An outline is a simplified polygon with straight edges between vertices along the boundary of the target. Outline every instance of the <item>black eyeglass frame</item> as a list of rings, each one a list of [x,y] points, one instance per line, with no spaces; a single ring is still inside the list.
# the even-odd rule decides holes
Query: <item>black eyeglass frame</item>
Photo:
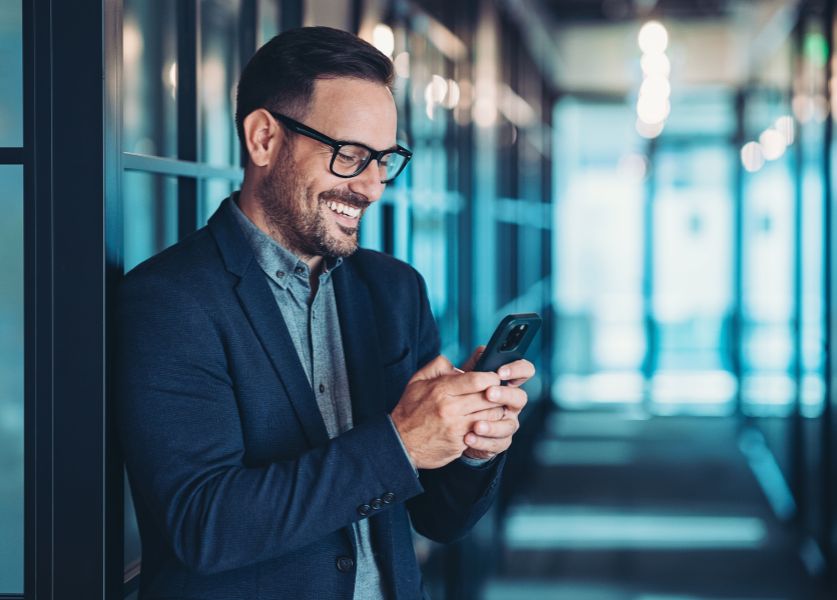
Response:
[[[330,172],[339,178],[354,178],[364,171],[373,160],[379,161],[385,154],[395,153],[405,158],[404,162],[393,176],[385,180],[380,180],[384,185],[393,181],[404,169],[412,157],[412,152],[399,144],[394,148],[379,151],[359,142],[336,140],[312,128],[281,113],[275,112],[269,109],[265,109],[276,119],[292,131],[320,142],[332,148],[333,152],[329,167]],[[363,161],[354,173],[346,175],[335,172],[334,163],[341,148],[348,145],[362,147],[369,152],[367,159]]]

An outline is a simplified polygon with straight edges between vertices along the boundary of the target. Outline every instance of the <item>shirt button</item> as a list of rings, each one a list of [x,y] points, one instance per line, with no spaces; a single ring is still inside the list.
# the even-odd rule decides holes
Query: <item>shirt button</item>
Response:
[[[321,383],[319,386],[319,389],[320,393],[324,393],[325,392],[325,388],[324,384]]]
[[[277,270],[276,273],[276,277],[281,278],[285,276],[285,272],[280,270]]]
[[[297,266],[294,270],[296,274],[300,275],[304,273],[304,268],[301,266]]]
[[[392,503],[395,499],[395,495],[390,492],[386,492],[388,493],[383,494],[381,498],[384,504],[388,504]]]
[[[354,560],[347,556],[341,556],[337,558],[337,568],[339,571],[344,573],[349,572],[354,568]]]
[[[375,510],[379,510],[383,507],[383,503],[381,499],[376,498],[371,501],[371,507]]]
[[[360,506],[359,506],[357,510],[360,515],[366,517],[364,516],[368,516],[372,509],[372,507],[368,504],[364,504]]]

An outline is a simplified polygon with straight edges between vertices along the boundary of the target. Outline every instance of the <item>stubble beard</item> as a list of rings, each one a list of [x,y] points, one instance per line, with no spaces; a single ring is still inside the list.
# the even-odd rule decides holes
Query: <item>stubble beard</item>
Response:
[[[283,149],[272,170],[261,182],[258,192],[259,200],[270,229],[288,249],[303,258],[317,256],[334,258],[351,256],[358,248],[358,227],[350,228],[337,224],[343,235],[336,237],[329,230],[328,208],[327,203],[332,200],[364,209],[370,204],[367,200],[355,194],[333,190],[321,193],[316,199],[311,189],[305,187],[289,149]]]

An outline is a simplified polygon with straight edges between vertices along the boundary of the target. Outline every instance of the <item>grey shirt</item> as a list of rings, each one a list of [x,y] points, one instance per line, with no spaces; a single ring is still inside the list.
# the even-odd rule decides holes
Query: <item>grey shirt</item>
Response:
[[[240,210],[234,197],[233,212],[254,252],[257,261],[265,273],[315,397],[330,438],[334,438],[352,428],[352,409],[349,386],[332,277],[333,271],[341,266],[342,259],[328,260],[325,268],[319,276],[319,286],[312,298],[308,265],[262,231]],[[356,573],[354,597],[359,599],[382,600],[386,597],[383,589],[380,570],[374,556],[368,520],[363,519],[353,524],[356,550]]]

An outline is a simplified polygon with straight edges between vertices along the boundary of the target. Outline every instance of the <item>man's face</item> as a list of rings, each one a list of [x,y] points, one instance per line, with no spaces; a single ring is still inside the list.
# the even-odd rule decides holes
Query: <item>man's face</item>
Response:
[[[303,257],[317,256],[346,257],[357,249],[359,223],[366,208],[379,199],[385,189],[374,161],[360,175],[347,179],[334,176],[329,169],[333,149],[320,142],[283,129],[283,140],[274,162],[258,189],[259,200],[270,227],[278,233],[291,250]],[[316,81],[310,111],[300,120],[310,127],[336,140],[359,142],[377,150],[394,147],[396,138],[396,111],[391,93],[384,85],[358,79],[340,78]]]

